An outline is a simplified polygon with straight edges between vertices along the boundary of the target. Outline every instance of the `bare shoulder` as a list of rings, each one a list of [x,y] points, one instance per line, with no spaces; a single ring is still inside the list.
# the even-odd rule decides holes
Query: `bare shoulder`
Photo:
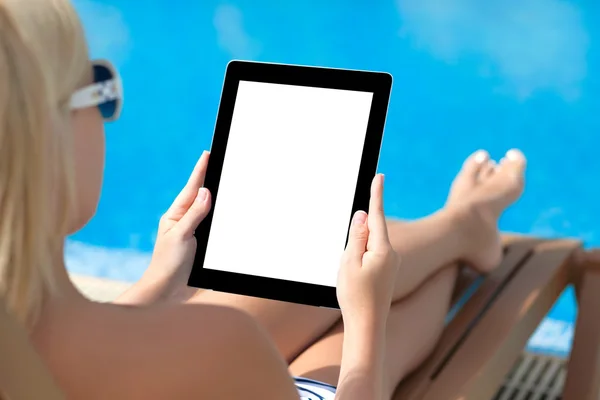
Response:
[[[68,381],[68,387],[73,389],[73,398],[83,397],[92,400],[91,391],[99,398],[156,399],[240,398],[251,393],[262,399],[292,399],[297,397],[285,363],[265,334],[252,318],[239,311],[224,307],[205,305],[177,305],[143,309],[108,305],[95,305],[94,309],[68,322],[72,329],[60,339],[54,338],[53,342],[70,340],[69,352],[54,353],[52,359],[60,358],[61,381]],[[75,370],[72,366],[78,364],[82,367]]]

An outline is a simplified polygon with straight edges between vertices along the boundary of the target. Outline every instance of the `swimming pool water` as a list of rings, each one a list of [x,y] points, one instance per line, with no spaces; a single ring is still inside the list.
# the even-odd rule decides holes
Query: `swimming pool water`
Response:
[[[157,1],[141,3],[121,0],[74,0],[84,20],[93,56],[112,59],[122,72],[127,98],[122,120],[107,127],[107,162],[104,191],[96,218],[86,228],[72,237],[68,246],[68,264],[71,271],[116,279],[136,280],[147,265],[155,236],[158,219],[182,186],[201,152],[210,145],[225,66],[231,58],[387,71],[395,77],[379,170],[386,173],[386,208],[389,215],[416,219],[442,206],[450,183],[465,157],[477,148],[487,148],[496,159],[513,146],[522,149],[529,158],[526,194],[501,220],[501,229],[549,237],[570,236],[584,239],[587,245],[600,245],[600,185],[600,161],[596,158],[599,141],[599,53],[592,40],[598,37],[598,6],[593,2],[554,0],[402,0],[306,1],[282,2],[247,0],[187,2]],[[532,348],[561,353],[569,350],[576,310],[572,290],[564,294],[530,342]]]

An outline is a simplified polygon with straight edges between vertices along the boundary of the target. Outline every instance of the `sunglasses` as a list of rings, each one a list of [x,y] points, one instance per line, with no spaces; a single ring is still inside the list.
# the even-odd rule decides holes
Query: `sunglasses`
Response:
[[[92,63],[94,83],[78,90],[72,95],[70,105],[71,109],[82,109],[97,106],[105,122],[109,122],[117,120],[121,113],[123,101],[123,91],[120,77],[114,66],[109,61],[103,60],[94,60]]]

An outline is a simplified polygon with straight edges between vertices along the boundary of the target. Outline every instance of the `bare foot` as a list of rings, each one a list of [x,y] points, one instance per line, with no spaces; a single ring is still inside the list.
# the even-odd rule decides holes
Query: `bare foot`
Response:
[[[446,205],[445,210],[452,213],[464,228],[466,247],[464,259],[479,271],[486,273],[494,269],[501,262],[502,252],[500,237],[497,225],[500,216],[504,210],[518,199],[523,191],[526,160],[521,152],[514,149],[507,152],[505,156],[497,166],[485,151],[479,151],[470,156],[465,162],[462,169],[453,182]]]

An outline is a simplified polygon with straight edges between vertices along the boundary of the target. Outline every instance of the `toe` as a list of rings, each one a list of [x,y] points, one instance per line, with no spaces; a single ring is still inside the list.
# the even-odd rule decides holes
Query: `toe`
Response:
[[[522,152],[516,149],[511,149],[506,153],[505,157],[501,162],[501,168],[515,177],[523,177],[524,172],[526,165],[526,159]]]
[[[489,159],[489,153],[484,150],[478,150],[466,159],[460,172],[459,177],[473,181],[476,181],[482,169],[486,166]]]
[[[481,182],[492,176],[495,171],[497,165],[495,161],[493,160],[488,160],[481,168],[479,172],[478,177],[479,182]]]

